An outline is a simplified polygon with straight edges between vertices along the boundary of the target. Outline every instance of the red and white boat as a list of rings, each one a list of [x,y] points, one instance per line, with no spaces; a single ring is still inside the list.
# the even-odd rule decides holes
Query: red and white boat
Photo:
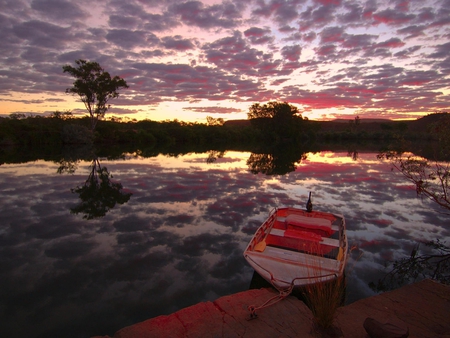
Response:
[[[346,235],[345,220],[342,215],[317,211],[312,211],[312,206],[309,199],[307,206],[308,211],[297,208],[287,207],[274,209],[269,216],[258,229],[249,243],[244,253],[244,257],[257,273],[279,290],[303,286],[315,283],[330,281],[342,276],[346,265],[348,249],[348,243]]]

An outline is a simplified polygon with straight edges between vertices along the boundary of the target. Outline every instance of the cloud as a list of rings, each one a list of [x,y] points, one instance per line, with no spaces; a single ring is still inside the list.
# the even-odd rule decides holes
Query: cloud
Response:
[[[244,36],[250,40],[252,44],[264,44],[272,42],[275,39],[269,34],[271,34],[271,30],[269,29],[265,29],[256,27],[252,27],[244,31]]]
[[[188,1],[186,2],[178,3],[173,5],[169,8],[170,12],[178,16],[184,24],[197,26],[201,28],[206,28],[206,29],[218,27],[225,28],[232,28],[241,20],[241,12],[238,6],[231,2],[227,2],[217,5],[205,6],[201,1]]]
[[[291,46],[284,46],[281,51],[281,53],[284,58],[285,59],[289,61],[294,62],[299,60],[301,54],[301,50],[302,50],[300,45],[293,45]]]
[[[394,9],[389,8],[384,10],[373,13],[372,18],[376,24],[383,23],[388,25],[397,26],[402,24],[406,24],[412,22],[417,16],[413,14],[407,14],[401,11]]]
[[[213,114],[229,114],[239,112],[241,112],[241,110],[237,108],[225,107],[213,106],[209,106],[211,107],[184,107],[183,110],[193,111],[202,113]]]
[[[107,41],[111,42],[118,46],[132,49],[136,47],[143,46],[151,46],[156,44],[160,41],[154,34],[148,33],[144,31],[134,31],[122,29],[113,29],[115,30],[110,30],[106,36]]]
[[[178,35],[176,36],[170,37],[166,37],[162,38],[162,46],[167,49],[172,49],[180,51],[186,51],[190,49],[194,49],[195,47],[194,43],[190,40],[188,39],[184,39],[180,36]]]
[[[43,47],[55,50],[64,48],[69,41],[72,40],[73,35],[68,27],[63,27],[41,21],[33,20],[31,21],[21,23],[13,27],[13,33],[18,37],[33,46]]]
[[[75,3],[63,0],[33,0],[31,3],[31,9],[35,10],[41,14],[45,18],[55,21],[70,22],[82,18],[90,18],[91,16],[77,4]]]

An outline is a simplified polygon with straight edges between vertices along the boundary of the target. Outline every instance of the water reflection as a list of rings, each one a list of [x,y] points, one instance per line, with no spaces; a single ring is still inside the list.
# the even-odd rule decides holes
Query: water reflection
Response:
[[[252,153],[247,161],[248,168],[254,174],[262,173],[266,175],[283,175],[288,173],[294,171],[299,163],[307,158],[306,154],[299,148],[290,146],[282,147],[274,149],[271,153]]]
[[[70,208],[71,213],[76,214],[83,214],[83,218],[89,220],[105,216],[107,212],[116,206],[116,204],[123,204],[128,202],[132,194],[128,192],[124,192],[122,184],[111,180],[113,177],[106,167],[101,165],[99,158],[95,156],[91,163],[88,177],[82,185],[71,189],[72,193],[78,194],[80,201],[75,207]],[[74,174],[78,167],[80,160],[62,158],[59,162],[59,166],[57,170],[57,174]]]
[[[70,209],[72,213],[77,214],[82,213],[85,219],[91,219],[105,216],[105,214],[117,204],[123,204],[129,201],[132,194],[123,192],[121,183],[111,181],[112,176],[106,167],[102,167],[97,157],[92,161],[91,170],[87,179],[84,184],[71,190],[74,193],[78,194],[81,201],[78,205]]]
[[[205,160],[206,154],[191,153],[175,157],[165,156],[149,157],[131,156],[124,160],[101,160],[101,168],[107,167],[133,195],[127,203],[110,210],[101,218],[86,220],[69,212],[69,208],[80,202],[79,196],[68,192],[87,180],[92,170],[92,161],[79,160],[72,175],[57,175],[58,162],[40,161],[1,165],[0,171],[0,311],[1,320],[0,337],[85,337],[107,334],[111,336],[120,328],[156,316],[170,313],[186,306],[248,289],[254,272],[244,260],[242,253],[253,233],[274,206],[297,205],[303,208],[309,191],[313,191],[315,209],[341,213],[347,217],[349,243],[358,249],[352,252],[347,273],[349,302],[375,294],[367,285],[379,279],[386,262],[409,254],[418,239],[450,238],[448,219],[436,213],[433,205],[416,197],[414,188],[405,183],[401,175],[390,170],[390,166],[378,161],[375,153],[359,152],[356,162],[345,152],[320,152],[286,157],[296,168],[284,175],[254,175],[247,164],[252,153],[228,151],[209,164]],[[293,166],[275,164],[276,168]]]

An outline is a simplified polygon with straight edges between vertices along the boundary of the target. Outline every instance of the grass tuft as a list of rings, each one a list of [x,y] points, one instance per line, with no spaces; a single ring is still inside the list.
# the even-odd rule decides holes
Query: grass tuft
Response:
[[[336,314],[337,309],[344,304],[345,300],[346,283],[345,274],[341,276],[329,281],[306,285],[303,290],[305,303],[310,309],[313,315],[315,327],[320,328],[327,329],[332,327]],[[311,278],[318,278],[320,273],[321,257],[317,255],[317,262],[308,269],[308,276]]]
[[[304,295],[306,302],[312,313],[314,318],[314,324],[323,328],[330,328],[333,324],[337,309],[344,304],[345,296],[345,277],[342,276],[331,281],[312,284],[305,286]]]

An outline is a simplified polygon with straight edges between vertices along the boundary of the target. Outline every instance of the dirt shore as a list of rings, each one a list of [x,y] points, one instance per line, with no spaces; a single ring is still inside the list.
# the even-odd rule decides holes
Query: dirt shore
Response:
[[[188,337],[243,337],[247,338],[278,337],[317,337],[324,336],[313,330],[311,312],[303,302],[291,296],[271,306],[258,310],[256,319],[249,320],[248,305],[260,306],[277,293],[272,289],[262,288],[222,297],[213,302],[204,302],[180,310],[168,316],[161,316],[144,321],[119,330],[114,334],[113,338]],[[388,322],[402,328],[409,330],[409,337],[450,338],[450,287],[430,280],[425,280],[396,290],[361,300],[346,306],[339,308],[334,324],[335,328],[334,336],[363,338],[368,336],[363,326],[364,321],[369,317],[383,323]]]

